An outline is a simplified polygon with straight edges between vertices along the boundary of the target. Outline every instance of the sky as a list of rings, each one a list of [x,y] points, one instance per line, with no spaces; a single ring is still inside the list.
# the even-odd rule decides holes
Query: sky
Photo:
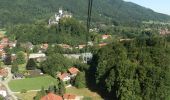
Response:
[[[170,15],[170,0],[125,0],[123,1],[128,1],[133,2],[142,6],[147,7],[145,8],[150,8],[155,11],[161,13],[167,14]]]

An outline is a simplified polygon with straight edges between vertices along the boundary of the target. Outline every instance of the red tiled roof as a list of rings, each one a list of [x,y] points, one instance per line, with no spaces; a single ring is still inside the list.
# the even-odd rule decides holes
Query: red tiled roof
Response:
[[[73,67],[69,68],[68,71],[72,74],[77,74],[79,71],[77,68]]]
[[[103,37],[101,38],[107,38],[111,37],[111,35],[105,34],[101,36]]]
[[[8,70],[4,68],[2,69],[0,69],[0,75],[3,76],[7,76],[8,74]]]
[[[76,95],[70,94],[65,94],[64,93],[63,98],[68,100],[72,100],[76,98]]]
[[[64,80],[64,78],[65,78],[70,75],[68,73],[64,73],[57,76],[62,80]]]
[[[5,47],[2,45],[0,45],[0,49],[3,49]]]
[[[6,37],[5,37],[3,38],[2,38],[1,42],[4,42],[2,43],[7,42],[10,40]]]
[[[49,94],[41,98],[41,100],[63,100],[62,97],[57,95],[53,93],[47,93]]]

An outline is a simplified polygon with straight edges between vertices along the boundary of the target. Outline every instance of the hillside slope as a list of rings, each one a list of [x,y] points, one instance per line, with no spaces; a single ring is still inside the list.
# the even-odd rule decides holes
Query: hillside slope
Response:
[[[46,20],[54,14],[60,7],[73,13],[75,17],[79,18],[80,19],[85,20],[87,15],[87,6],[88,0],[0,0],[0,26],[1,26],[13,23],[26,23],[34,21],[38,19],[46,19]],[[92,17],[94,22],[103,22],[124,23],[139,22],[145,20],[149,20],[166,21],[170,19],[170,17],[166,15],[157,13],[151,10],[129,2],[125,2],[121,0],[94,0],[93,11]]]

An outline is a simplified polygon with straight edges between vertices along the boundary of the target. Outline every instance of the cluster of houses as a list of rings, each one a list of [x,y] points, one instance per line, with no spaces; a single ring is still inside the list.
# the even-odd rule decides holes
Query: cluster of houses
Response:
[[[53,93],[48,93],[48,94],[42,97],[41,100],[82,100],[83,98],[83,96],[78,96],[73,94],[69,94],[67,93],[62,95],[64,96],[60,96]],[[74,67],[70,67],[72,68],[69,68],[67,72],[62,73],[60,72],[57,73],[56,77],[58,78],[64,82],[68,82],[72,80],[72,79],[76,79],[75,78],[80,71],[76,68]]]
[[[165,35],[170,34],[170,32],[166,27],[165,29],[161,29],[160,31],[160,35]]]
[[[65,49],[71,49],[72,51],[73,47],[67,44],[58,44],[59,46]],[[103,34],[105,35],[101,35],[101,39],[104,40],[110,39],[112,36],[108,34]],[[82,49],[86,47],[86,44],[85,44],[81,44],[75,47],[77,49]],[[109,43],[104,43],[106,42],[102,43],[99,43],[98,46],[101,47],[105,46]],[[93,42],[89,41],[87,44],[89,46],[94,46]]]
[[[48,94],[44,96],[39,100],[81,100],[84,98],[81,96],[77,96],[73,94],[65,94],[62,96],[57,95],[53,93],[48,93]]]
[[[79,70],[77,68],[73,67],[72,67],[68,69],[68,71],[63,73],[59,72],[57,73],[57,77],[64,82],[67,82],[71,80],[72,79],[74,79],[79,72]]]
[[[7,47],[11,48],[16,47],[16,45],[17,41],[10,41],[7,37],[3,37],[0,42],[0,55],[1,59],[4,59],[6,55],[6,53],[4,49]]]

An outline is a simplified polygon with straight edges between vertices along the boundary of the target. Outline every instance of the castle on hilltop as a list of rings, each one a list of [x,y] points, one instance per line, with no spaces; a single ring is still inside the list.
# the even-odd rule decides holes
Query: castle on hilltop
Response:
[[[55,12],[55,16],[53,16],[53,17],[49,19],[49,25],[58,24],[60,19],[65,18],[72,18],[72,13],[66,12],[68,11],[63,11],[62,7],[61,9],[60,7],[59,10],[56,14]]]

